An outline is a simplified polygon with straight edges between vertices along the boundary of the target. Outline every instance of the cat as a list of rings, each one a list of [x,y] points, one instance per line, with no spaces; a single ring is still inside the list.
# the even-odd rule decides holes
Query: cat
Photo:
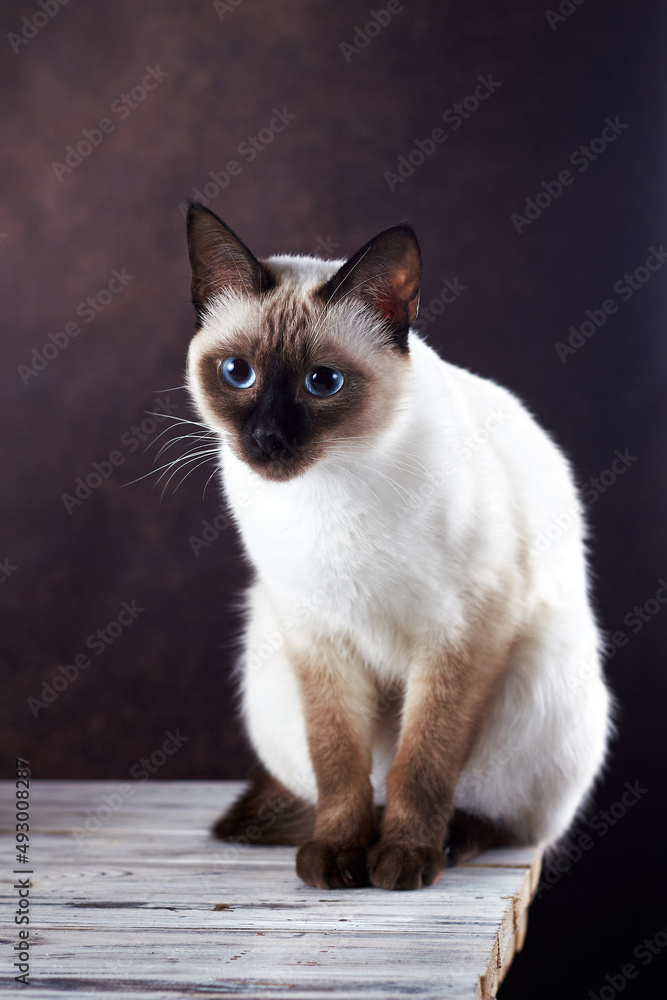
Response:
[[[423,260],[413,228],[402,224],[384,230],[346,261],[287,255],[258,259],[213,212],[192,202],[187,222],[196,326],[187,359],[187,385],[203,423],[218,439],[224,492],[256,576],[248,594],[240,683],[243,719],[261,765],[250,788],[216,824],[223,839],[297,845],[296,870],[304,883],[324,890],[370,885],[387,889],[414,889],[434,883],[449,864],[501,844],[552,844],[566,832],[603,765],[609,732],[609,697],[600,666],[598,631],[589,600],[582,517],[569,465],[558,448],[510,391],[442,360],[415,331]],[[571,524],[545,546],[546,530],[565,513]]]

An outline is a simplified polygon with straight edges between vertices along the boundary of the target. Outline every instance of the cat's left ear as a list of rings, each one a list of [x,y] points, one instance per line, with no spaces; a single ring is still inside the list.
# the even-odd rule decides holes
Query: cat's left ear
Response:
[[[379,311],[389,326],[391,341],[403,350],[407,350],[407,337],[409,328],[417,318],[422,269],[422,257],[415,233],[409,225],[398,225],[383,231],[353,255],[323,287],[320,292],[327,304],[337,302],[347,297],[356,297]]]

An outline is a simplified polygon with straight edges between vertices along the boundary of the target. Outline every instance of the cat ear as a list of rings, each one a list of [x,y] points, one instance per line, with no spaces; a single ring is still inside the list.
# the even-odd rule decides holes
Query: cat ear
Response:
[[[398,225],[384,231],[370,241],[348,260],[320,291],[326,303],[335,303],[347,297],[355,297],[377,309],[388,323],[392,341],[405,350],[407,346],[408,328],[416,321],[421,283],[422,261],[419,245],[414,232],[410,226]]]
[[[258,295],[274,286],[274,281],[267,270],[228,226],[212,212],[199,203],[190,203],[187,219],[187,236],[192,273],[191,290],[193,303],[200,319],[203,315],[207,302],[215,296],[228,290],[233,290],[249,295]]]

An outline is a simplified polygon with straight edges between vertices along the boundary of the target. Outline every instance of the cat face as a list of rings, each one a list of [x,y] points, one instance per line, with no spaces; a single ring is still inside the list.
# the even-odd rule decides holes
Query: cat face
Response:
[[[416,238],[408,227],[400,226],[383,232],[342,265],[309,258],[274,257],[260,262],[212,212],[193,204],[187,221],[192,274],[192,295],[199,323],[188,354],[188,385],[203,419],[223,436],[237,456],[267,480],[289,480],[326,455],[335,456],[347,443],[379,433],[396,413],[409,377],[407,334],[416,317],[422,262]]]

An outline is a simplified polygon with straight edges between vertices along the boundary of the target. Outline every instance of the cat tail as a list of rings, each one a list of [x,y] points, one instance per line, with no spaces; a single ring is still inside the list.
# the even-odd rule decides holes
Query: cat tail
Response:
[[[213,832],[218,839],[246,844],[273,844],[297,846],[312,838],[315,821],[315,807],[296,796],[265,770],[261,765],[257,765],[252,775],[252,784],[220,818],[213,827]]]
[[[491,822],[456,809],[449,823],[445,844],[445,853],[449,868],[465,862],[488,850],[498,847],[518,846],[523,843],[514,833]]]

